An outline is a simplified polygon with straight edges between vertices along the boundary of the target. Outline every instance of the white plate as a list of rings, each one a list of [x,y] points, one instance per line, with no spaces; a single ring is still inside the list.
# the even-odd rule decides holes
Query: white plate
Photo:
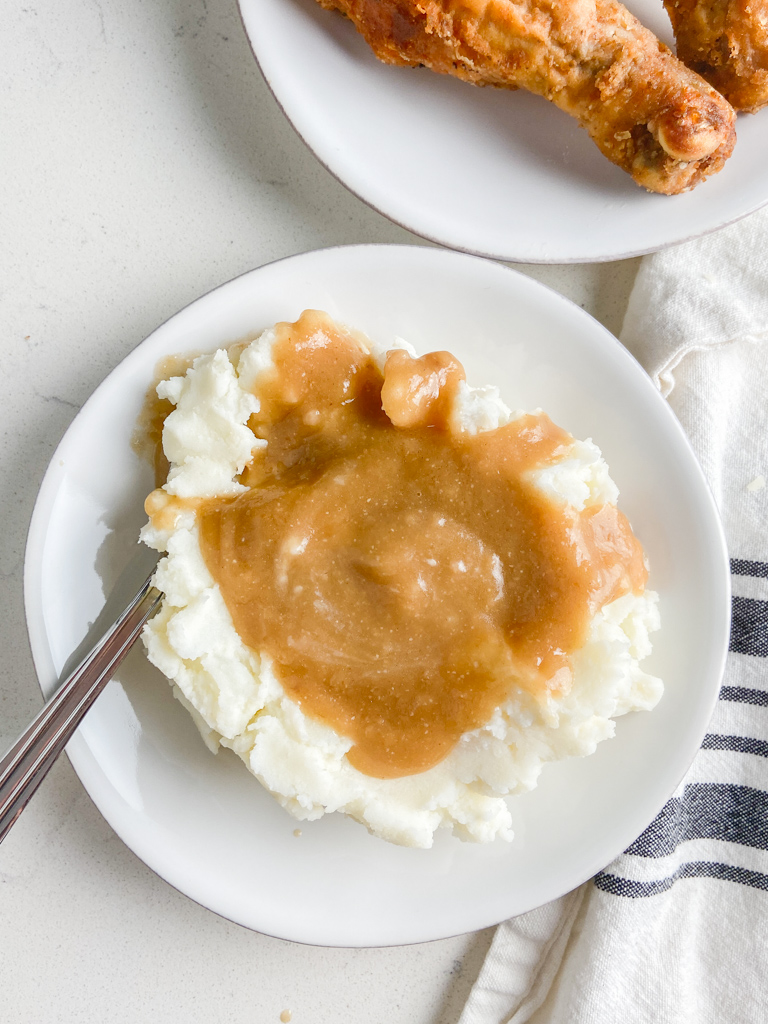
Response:
[[[242,18],[260,68],[287,117],[319,160],[356,195],[388,217],[424,237],[460,250],[511,261],[553,263],[606,261],[650,252],[722,227],[768,202],[768,111],[738,117],[736,151],[721,172],[689,194],[676,197],[650,195],[604,158],[577,123],[541,98],[526,93],[477,87],[426,70],[391,67],[379,62],[348,20],[319,7],[315,0],[240,0]],[[628,0],[627,6],[667,44],[674,44],[661,0]]]
[[[360,946],[408,943],[474,930],[537,906],[573,888],[603,867],[642,831],[674,789],[698,747],[716,698],[728,634],[728,565],[714,504],[679,425],[641,368],[613,337],[579,308],[543,286],[503,266],[448,251],[417,247],[355,246],[308,253],[263,267],[220,287],[171,318],[125,359],[97,389],[67,431],[44,478],[30,528],[25,571],[26,608],[34,660],[45,695],[104,602],[102,593],[135,551],[144,495],[152,488],[151,473],[129,447],[134,424],[157,361],[170,353],[209,350],[316,306],[384,341],[400,334],[421,349],[448,348],[464,360],[471,383],[497,382],[512,407],[543,407],[578,437],[592,437],[601,445],[622,493],[622,504],[648,551],[663,618],[650,668],[666,680],[666,694],[656,710],[620,720],[617,739],[601,744],[595,756],[546,767],[538,789],[511,802],[517,839],[478,848],[440,833],[432,851],[401,849],[369,836],[360,825],[335,815],[301,826],[302,837],[294,837],[295,824],[228,751],[212,757],[168,686],[137,649],[98,701],[67,749],[86,790],[117,833],[156,872],[201,904],[243,925],[285,938],[320,944]]]

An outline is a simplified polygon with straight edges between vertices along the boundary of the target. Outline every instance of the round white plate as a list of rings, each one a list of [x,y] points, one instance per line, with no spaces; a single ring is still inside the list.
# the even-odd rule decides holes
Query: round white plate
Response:
[[[405,246],[354,246],[307,253],[260,268],[214,290],[168,320],[123,361],[94,393],[69,428],[44,478],[30,528],[25,571],[26,608],[33,654],[43,691],[49,695],[66,659],[85,634],[117,574],[136,553],[144,496],[152,487],[151,473],[130,448],[131,435],[156,363],[168,354],[211,350],[315,306],[383,341],[400,334],[422,351],[447,348],[463,359],[470,383],[496,382],[511,407],[543,407],[578,437],[592,437],[602,448],[621,491],[621,501],[650,556],[652,586],[660,592],[663,622],[649,666],[666,681],[666,693],[657,710],[620,719],[616,739],[601,744],[594,756],[546,767],[537,790],[511,801],[516,841],[475,847],[440,832],[431,851],[403,849],[371,837],[359,824],[336,815],[300,826],[281,809],[228,750],[212,757],[166,683],[137,648],[98,701],[67,748],[72,762],[89,794],[117,833],[148,865],[184,893],[227,918],[275,936],[318,944],[361,946],[416,942],[474,930],[540,905],[588,879],[635,839],[669,797],[698,748],[716,698],[728,635],[728,565],[719,521],[699,467],[675,418],[638,364],[616,340],[578,307],[538,283],[498,264],[442,250]]]
[[[510,261],[552,263],[607,261],[650,252],[722,227],[768,202],[768,111],[738,117],[736,150],[721,172],[686,196],[669,197],[648,194],[602,156],[578,124],[546,101],[524,92],[475,87],[428,70],[393,67],[379,62],[348,20],[322,8],[313,0],[239,0],[243,21],[260,68],[288,119],[321,162],[356,195],[389,218],[424,237],[456,249]],[[627,7],[670,46],[674,43],[661,0],[628,0]]]

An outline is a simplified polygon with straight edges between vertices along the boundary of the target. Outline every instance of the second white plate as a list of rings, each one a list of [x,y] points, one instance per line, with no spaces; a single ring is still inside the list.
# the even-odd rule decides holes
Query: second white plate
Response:
[[[321,8],[314,0],[240,0],[242,17],[259,65],[289,120],[323,164],[353,192],[383,214],[420,235],[456,249],[509,261],[551,263],[608,261],[651,252],[729,224],[768,202],[768,111],[738,117],[736,150],[721,172],[686,195],[671,197],[648,194],[605,158],[572,119],[541,98],[523,92],[480,88],[425,70],[387,66],[379,62],[348,20]],[[670,26],[660,0],[627,0],[627,6],[665,42],[673,46]]]

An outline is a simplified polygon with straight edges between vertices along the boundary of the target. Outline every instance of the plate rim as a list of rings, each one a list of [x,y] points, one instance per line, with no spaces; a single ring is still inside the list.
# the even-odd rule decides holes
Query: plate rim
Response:
[[[41,482],[30,519],[24,554],[24,602],[26,627],[38,684],[45,698],[42,676],[50,657],[41,601],[44,542],[51,516],[60,453],[74,425],[87,411],[88,406],[109,379],[167,324],[199,302],[237,282],[283,263],[298,263],[341,251],[364,250],[374,252],[418,251],[429,260],[469,260],[479,262],[525,282],[524,287],[539,292],[591,322],[592,328],[640,370],[687,451],[706,498],[709,521],[719,539],[718,551],[712,553],[713,560],[721,563],[723,586],[719,593],[723,606],[722,634],[719,646],[720,656],[711,676],[719,682],[712,687],[708,702],[698,707],[703,724],[697,744],[679,762],[677,775],[665,787],[667,800],[681,782],[697,753],[708,722],[716,705],[727,654],[730,622],[730,569],[724,531],[712,492],[683,428],[634,355],[593,316],[551,287],[510,267],[471,254],[410,244],[363,244],[329,246],[279,258],[235,276],[193,299],[164,320],[120,359],[93,390],[60,439],[51,457]],[[148,856],[144,842],[132,834],[130,843],[114,820],[120,815],[89,789],[98,787],[97,781],[89,777],[89,761],[99,763],[79,733],[75,734],[66,749],[71,763],[91,801],[124,844],[151,870],[179,892],[219,916],[249,929],[278,938],[310,945],[350,948],[381,948],[439,940],[496,925],[511,915],[502,909],[498,918],[447,931],[430,929],[406,939],[390,941],[336,941],[296,935],[257,925],[217,909],[204,899],[184,889]],[[590,879],[605,863],[575,884],[548,897],[548,901],[559,898]],[[514,914],[525,913],[544,904],[537,900]],[[610,854],[607,864],[621,853],[624,845]]]

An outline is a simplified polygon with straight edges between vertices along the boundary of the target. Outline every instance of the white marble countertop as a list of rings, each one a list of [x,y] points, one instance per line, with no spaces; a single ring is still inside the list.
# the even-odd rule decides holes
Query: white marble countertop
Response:
[[[36,493],[50,456],[77,410],[104,376],[158,324],[197,296],[242,272],[283,256],[329,245],[420,241],[369,209],[326,172],[288,125],[254,65],[233,0],[32,0],[25,6],[7,5],[0,45],[2,136],[0,143],[0,313],[4,356],[0,381],[0,590],[3,612],[0,618],[0,748],[8,747],[41,704],[24,624],[22,578],[25,538]],[[247,931],[196,905],[158,878],[121,843],[94,807],[63,757],[0,849],[0,1020],[20,1022],[276,1022],[290,1009],[294,1024],[454,1024],[493,935],[491,931],[405,948],[350,950],[301,946]],[[601,265],[519,267],[577,302],[617,333],[638,262]]]

